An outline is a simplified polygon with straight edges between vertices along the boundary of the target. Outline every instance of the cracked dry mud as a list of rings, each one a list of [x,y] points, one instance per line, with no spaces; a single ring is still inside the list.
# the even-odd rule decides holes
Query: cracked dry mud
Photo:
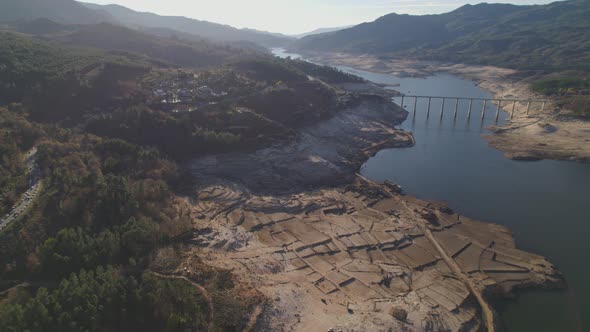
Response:
[[[390,192],[385,188],[359,177],[351,186],[281,197],[251,196],[228,187],[216,186],[208,188],[200,194],[196,209],[208,222],[208,230],[194,239],[195,243],[212,251],[211,262],[237,269],[245,280],[253,283],[276,301],[271,304],[266,317],[266,330],[273,331],[280,325],[287,330],[327,331],[332,328],[348,331],[382,331],[395,330],[438,331],[479,330],[482,323],[477,304],[464,284],[452,272],[417,225],[421,223],[429,228],[437,241],[477,286],[488,296],[508,295],[515,287],[552,285],[560,281],[559,275],[543,257],[517,250],[509,229],[498,225],[479,222],[452,212],[442,204],[428,202]],[[404,323],[391,315],[394,309],[404,309],[409,315]],[[300,319],[290,322],[297,313]]]
[[[344,111],[318,128],[302,130],[303,139],[291,146],[271,148],[284,153],[272,154],[274,159],[266,165],[260,163],[262,156],[269,156],[269,150],[246,154],[218,156],[216,169],[208,168],[212,160],[197,160],[193,166],[194,171],[208,179],[192,202],[195,233],[191,242],[209,264],[231,269],[241,282],[251,285],[266,295],[269,300],[256,326],[256,331],[480,331],[486,328],[477,294],[489,301],[509,295],[516,289],[527,287],[550,287],[562,285],[561,276],[545,258],[517,249],[510,231],[503,226],[477,221],[456,213],[442,203],[425,201],[401,194],[394,184],[376,184],[354,173],[360,159],[367,159],[367,149],[373,153],[386,134],[396,139],[400,147],[413,142],[404,133],[385,126],[376,115],[390,116],[386,111],[404,112],[389,105],[378,111],[358,108]],[[283,175],[275,175],[273,190],[265,190],[264,173],[289,168]],[[327,128],[345,128],[349,135],[335,138]],[[321,170],[322,177],[289,176],[289,174],[312,174]],[[344,179],[329,188],[326,184],[344,175]],[[301,149],[296,147],[311,142],[314,149]],[[496,318],[491,329],[501,326]],[[293,160],[307,160],[298,164]]]

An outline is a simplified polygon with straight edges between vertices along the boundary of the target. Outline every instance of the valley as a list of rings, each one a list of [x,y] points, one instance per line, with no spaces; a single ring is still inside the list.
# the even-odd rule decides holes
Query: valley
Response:
[[[205,4],[175,0],[123,6],[124,1],[4,0],[0,8],[0,332],[157,331],[338,331],[427,332],[450,331],[583,331],[590,323],[590,270],[585,261],[588,250],[585,201],[589,195],[590,128],[588,120],[589,0],[569,0],[531,5],[497,4],[440,4],[408,2],[375,5],[354,0],[336,5],[322,1],[285,3],[224,0]],[[418,13],[423,8],[425,15],[394,13],[392,8]]]
[[[491,145],[504,152],[508,158],[530,160],[548,159],[586,162],[590,161],[590,144],[580,144],[580,142],[590,142],[590,122],[579,118],[570,110],[562,107],[555,101],[542,109],[541,105],[536,105],[527,112],[527,103],[516,103],[515,117],[506,124],[493,129],[493,134],[484,136]],[[535,80],[516,70],[487,66],[467,65],[405,59],[395,60],[383,60],[373,56],[338,53],[311,53],[306,55],[310,61],[378,73],[389,74],[400,77],[426,77],[438,73],[447,73],[465,78],[476,82],[478,86],[492,94],[492,98],[505,99],[515,98],[525,100],[544,99],[544,96],[534,92],[531,88],[531,83]],[[511,113],[511,103],[503,106],[504,111]]]

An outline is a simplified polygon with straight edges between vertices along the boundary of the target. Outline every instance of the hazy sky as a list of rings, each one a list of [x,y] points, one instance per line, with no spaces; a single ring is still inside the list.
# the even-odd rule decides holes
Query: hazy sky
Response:
[[[437,0],[291,0],[85,0],[83,1],[104,4],[116,3],[138,11],[146,11],[164,15],[179,15],[212,22],[228,24],[240,28],[244,27],[288,34],[297,34],[313,30],[317,28],[334,27],[356,24],[373,20],[385,14],[392,13],[426,14],[447,12],[468,3],[474,4],[485,1]],[[520,4],[540,4],[552,2],[545,0],[515,0],[509,1],[497,0],[497,2]]]

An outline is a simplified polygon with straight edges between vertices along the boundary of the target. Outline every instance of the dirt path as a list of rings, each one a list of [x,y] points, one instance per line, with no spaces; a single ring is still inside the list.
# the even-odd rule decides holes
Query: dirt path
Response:
[[[484,298],[480,290],[474,285],[469,277],[462,269],[437,241],[432,234],[429,228],[424,225],[417,217],[416,219],[414,212],[407,206],[406,202],[402,202],[402,204],[409,213],[414,217],[416,224],[425,235],[428,240],[434,247],[456,276],[459,279],[463,282],[470,292],[477,300],[481,308],[483,314],[483,318],[488,332],[495,332],[494,316],[494,312]]]
[[[430,230],[422,225],[418,224],[419,226],[424,232],[426,236],[431,243],[441,255],[447,264],[459,279],[467,286],[470,291],[476,298],[482,310],[486,327],[489,332],[494,332],[494,315],[493,311],[489,305],[485,300],[480,290],[474,285],[466,274],[462,270],[459,266],[446,252],[434,238]]]
[[[161,274],[153,271],[149,271],[153,274],[161,278],[166,279],[183,280],[188,282],[197,289],[197,290],[206,300],[208,304],[209,310],[209,315],[208,319],[209,321],[207,331],[212,332],[213,331],[214,319],[214,307],[212,299],[209,295],[207,290],[202,286],[192,281],[185,276],[173,275],[167,275]]]
[[[263,311],[263,309],[261,305],[257,305],[257,306],[254,310],[250,316],[250,318],[248,323],[244,329],[244,332],[249,332],[253,331],[254,327],[255,327],[258,320]]]

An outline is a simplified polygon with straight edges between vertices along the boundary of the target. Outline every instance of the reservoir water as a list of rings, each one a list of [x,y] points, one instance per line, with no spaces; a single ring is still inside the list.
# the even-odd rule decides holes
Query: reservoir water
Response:
[[[508,160],[498,151],[488,145],[482,135],[490,134],[485,128],[495,123],[495,105],[488,105],[485,120],[480,120],[481,102],[474,102],[471,121],[467,121],[467,101],[460,102],[457,120],[453,119],[455,100],[446,100],[444,117],[440,119],[441,100],[433,100],[430,118],[426,118],[427,99],[418,101],[416,116],[412,114],[414,106],[414,99],[405,99],[404,103],[410,114],[401,127],[414,133],[416,144],[413,148],[383,150],[363,165],[361,174],[376,181],[390,180],[401,185],[406,193],[420,198],[445,201],[454,209],[467,216],[508,226],[513,232],[519,248],[545,256],[564,274],[569,287],[564,291],[527,291],[497,307],[508,330],[514,332],[584,331],[590,328],[590,211],[586,205],[590,198],[590,165],[572,162],[556,161],[525,162]],[[386,74],[372,73],[345,67],[338,68],[377,83],[396,85],[395,90],[411,95],[455,96],[481,98],[490,95],[470,81],[449,75],[441,74],[425,78],[401,78]],[[273,50],[276,56],[300,57],[280,50]],[[502,113],[499,124],[506,122],[506,115]],[[401,98],[394,98],[399,105]]]

